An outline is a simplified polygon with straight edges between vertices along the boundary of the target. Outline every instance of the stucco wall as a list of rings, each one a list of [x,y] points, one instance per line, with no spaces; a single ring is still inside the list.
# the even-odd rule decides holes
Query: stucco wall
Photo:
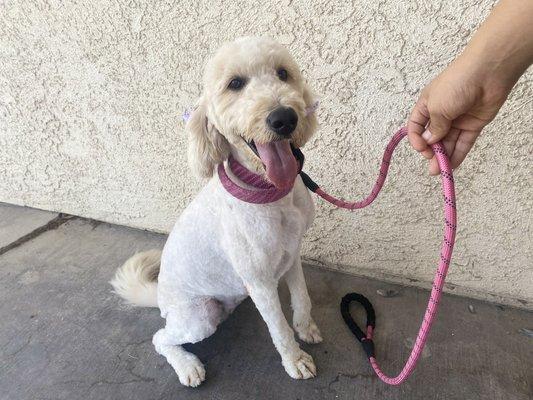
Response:
[[[186,169],[182,111],[194,103],[199,93],[202,64],[221,42],[246,34],[273,35],[291,49],[322,101],[318,115],[322,128],[306,149],[308,172],[333,193],[355,199],[367,193],[373,183],[384,146],[392,133],[405,119],[419,89],[452,60],[493,5],[493,0],[415,1],[227,1],[170,2],[132,1],[1,1],[0,5],[0,201],[71,213],[115,223],[167,232],[179,213],[199,187]],[[490,126],[456,176],[459,203],[459,230],[457,247],[447,290],[533,307],[531,151],[533,126],[533,73],[524,75],[496,121]],[[351,272],[422,285],[431,280],[438,256],[442,222],[439,180],[428,176],[420,157],[404,144],[393,160],[392,175],[375,206],[352,214],[319,202],[317,220],[305,240],[304,253],[307,259]]]

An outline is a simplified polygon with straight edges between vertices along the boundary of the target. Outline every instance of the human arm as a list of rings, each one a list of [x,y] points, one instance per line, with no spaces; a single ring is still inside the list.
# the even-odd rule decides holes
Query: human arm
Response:
[[[533,0],[501,0],[475,34],[461,55],[457,58],[423,90],[411,113],[408,123],[409,140],[414,149],[422,153],[424,157],[431,159],[429,168],[432,175],[439,174],[439,167],[431,149],[430,145],[442,140],[451,161],[452,169],[460,165],[472,147],[484,127],[494,119],[518,79],[533,62]]]

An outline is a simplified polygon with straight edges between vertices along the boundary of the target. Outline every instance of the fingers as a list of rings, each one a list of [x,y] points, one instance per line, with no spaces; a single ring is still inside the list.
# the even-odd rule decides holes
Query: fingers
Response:
[[[440,173],[440,169],[436,158],[435,156],[430,160],[428,170],[429,168],[429,174],[432,176],[438,175]]]
[[[453,121],[449,119],[439,112],[430,113],[430,123],[428,129],[430,133],[426,138],[427,144],[431,145],[443,139],[449,132]]]
[[[473,146],[481,131],[462,131],[453,127],[448,135],[442,142],[446,150],[446,153],[450,160],[450,164],[453,169],[455,169],[462,163]],[[436,157],[434,157],[430,160],[429,167],[429,171],[430,175],[438,175],[440,171]]]
[[[461,131],[456,143],[454,151],[450,158],[451,167],[455,169],[463,162],[466,156],[472,148],[476,140],[480,133],[480,131]]]
[[[414,107],[409,118],[407,126],[408,132],[408,138],[411,145],[415,150],[419,152],[425,157],[429,159],[433,156],[433,152],[422,137],[429,119],[429,113],[427,109],[425,97],[422,95],[417,102]]]
[[[429,173],[436,176],[440,171],[437,160],[434,155],[430,145],[442,140],[444,146],[448,155],[451,159],[455,151],[456,145],[460,133],[460,129],[452,129],[452,121],[443,114],[441,109],[436,109],[440,111],[430,111],[427,104],[427,89],[419,98],[410,115],[407,126],[408,132],[408,138],[412,147],[423,155],[426,159],[430,159],[429,166]],[[470,148],[469,148],[463,156],[461,152],[456,157],[457,161],[461,162]],[[464,146],[468,146],[465,141]]]
[[[423,137],[428,145],[431,145],[443,139],[443,143],[446,142],[445,147],[447,147],[447,154],[451,154],[453,151],[458,132],[457,131],[453,138],[450,137],[452,121],[446,118],[443,114],[436,112],[430,112],[430,120],[428,129],[423,133]],[[429,162],[429,171],[430,175],[437,175],[441,172],[436,158],[434,155]]]
[[[451,158],[455,151],[456,145],[460,132],[460,130],[456,128],[452,128],[442,141],[442,143],[449,158]],[[436,157],[434,157],[430,160],[429,167],[429,175],[437,175],[441,172]]]
[[[442,143],[449,158],[452,156],[455,150],[457,141],[460,133],[460,130],[456,128],[452,128],[449,133],[442,141]]]
[[[422,156],[429,160],[430,159],[434,156],[433,150],[432,150],[430,146],[426,146],[428,147],[423,151],[421,153]]]

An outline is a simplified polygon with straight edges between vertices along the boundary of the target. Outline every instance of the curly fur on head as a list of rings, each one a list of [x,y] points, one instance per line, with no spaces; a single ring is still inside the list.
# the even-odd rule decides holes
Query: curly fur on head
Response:
[[[228,158],[231,151],[238,152],[240,156],[258,171],[262,171],[261,161],[248,147],[245,142],[267,143],[279,139],[267,126],[266,119],[269,113],[278,106],[292,107],[298,115],[298,124],[291,136],[292,146],[299,147],[304,145],[316,130],[317,124],[315,114],[306,114],[306,109],[315,103],[312,92],[304,81],[299,68],[287,49],[273,39],[258,37],[244,37],[223,45],[208,63],[205,70],[203,93],[187,125],[189,136],[189,147],[188,154],[190,167],[201,177],[211,177],[216,165]],[[234,78],[242,79],[245,85],[239,90],[230,90],[229,85]],[[287,70],[287,80],[282,80],[279,76],[280,69]]]

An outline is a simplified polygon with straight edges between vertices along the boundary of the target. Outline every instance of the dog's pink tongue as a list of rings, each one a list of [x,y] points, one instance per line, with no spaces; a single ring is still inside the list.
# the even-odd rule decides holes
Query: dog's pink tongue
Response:
[[[292,152],[289,140],[282,140],[261,144],[255,143],[260,157],[266,168],[266,174],[269,180],[279,189],[285,189],[292,186],[298,173],[298,164]]]

